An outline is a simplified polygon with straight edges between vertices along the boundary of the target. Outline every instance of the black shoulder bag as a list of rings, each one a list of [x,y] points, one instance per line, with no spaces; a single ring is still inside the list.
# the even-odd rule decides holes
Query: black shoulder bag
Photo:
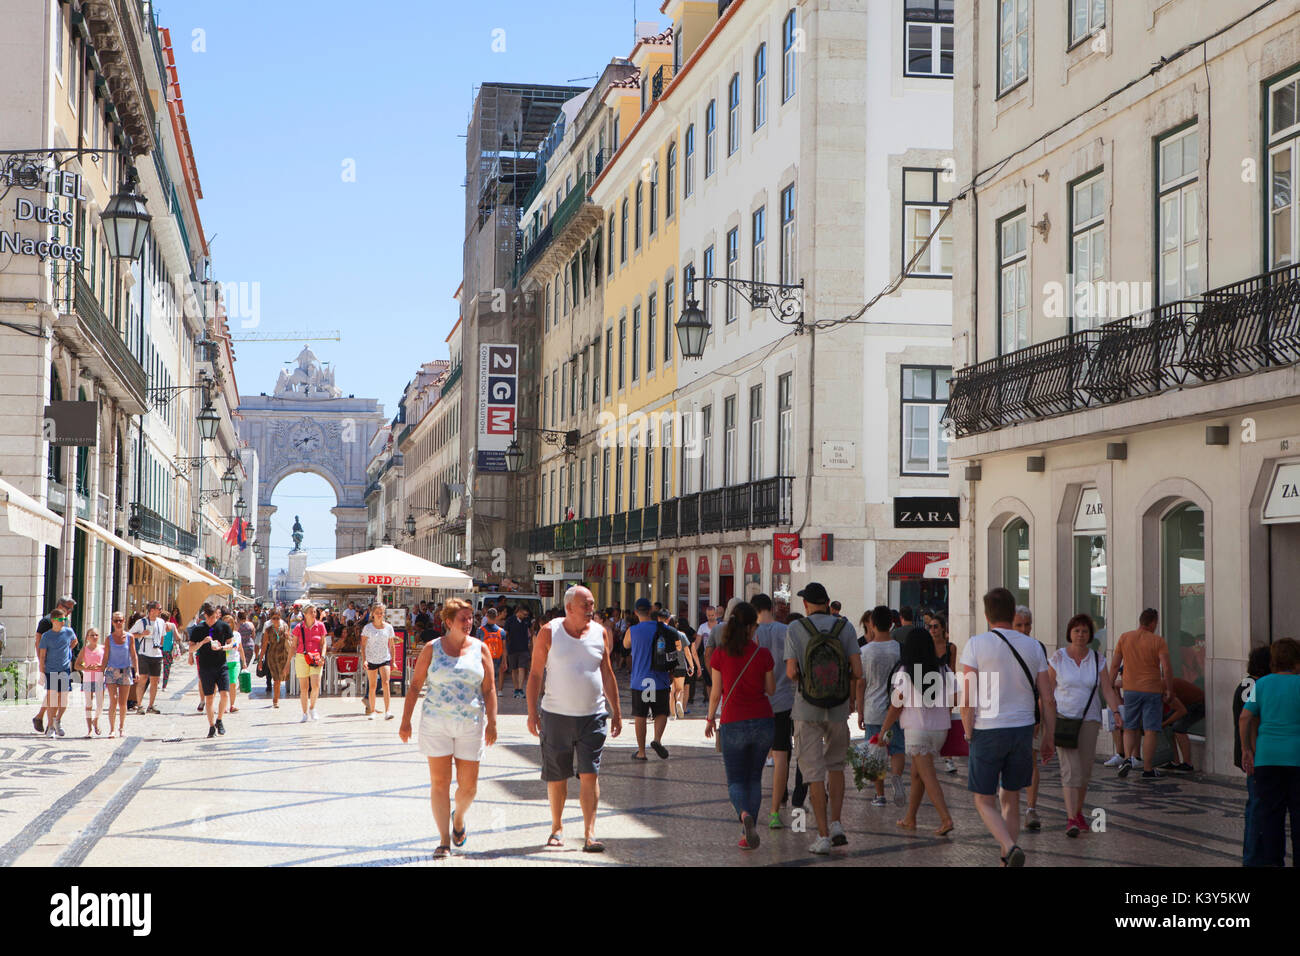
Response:
[[[1099,685],[1099,660],[1095,651],[1093,651],[1095,675],[1094,686],[1086,702],[1082,712],[1078,718],[1069,718],[1058,715],[1055,725],[1054,741],[1057,747],[1072,749],[1078,749],[1080,731]]]
[[[1034,721],[1035,725],[1041,722],[1041,714],[1039,694],[1035,679],[1022,658],[1008,639],[999,631],[995,631],[1012,652],[1029,682],[1034,698]]]

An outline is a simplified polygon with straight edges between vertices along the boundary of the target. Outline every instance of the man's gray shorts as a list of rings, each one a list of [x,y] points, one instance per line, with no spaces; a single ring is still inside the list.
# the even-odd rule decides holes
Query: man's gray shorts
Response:
[[[566,780],[573,775],[598,773],[601,756],[606,739],[607,714],[572,716],[552,714],[540,709],[540,739],[542,754],[542,780],[549,782]]]

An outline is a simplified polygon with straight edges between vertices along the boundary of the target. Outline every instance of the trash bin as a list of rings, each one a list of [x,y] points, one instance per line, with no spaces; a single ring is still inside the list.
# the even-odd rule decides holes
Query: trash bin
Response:
[[[240,693],[251,694],[252,682],[252,673],[245,668],[239,674],[238,681]]]

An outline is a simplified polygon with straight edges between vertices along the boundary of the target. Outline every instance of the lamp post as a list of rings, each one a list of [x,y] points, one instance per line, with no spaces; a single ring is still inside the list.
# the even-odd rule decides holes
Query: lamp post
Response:
[[[518,473],[522,466],[524,455],[522,450],[517,440],[512,440],[504,454],[506,468],[508,473]]]
[[[196,419],[202,439],[209,441],[215,439],[220,425],[220,419],[210,399],[209,399],[200,412]]]
[[[734,279],[723,276],[708,276],[703,278],[693,277],[687,282],[685,290],[685,305],[681,316],[675,324],[683,359],[701,359],[712,325],[694,295],[695,282],[703,283],[707,288],[720,285],[733,291],[755,309],[767,309],[780,323],[794,326],[795,334],[801,334],[806,330],[803,311],[803,280],[796,284],[771,283]]]

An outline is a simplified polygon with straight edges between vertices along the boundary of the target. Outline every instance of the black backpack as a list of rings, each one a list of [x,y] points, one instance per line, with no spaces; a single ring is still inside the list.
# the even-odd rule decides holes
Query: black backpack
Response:
[[[801,620],[809,637],[800,667],[799,690],[806,703],[819,708],[833,708],[846,702],[851,694],[852,672],[850,663],[839,636],[848,622],[841,616],[836,619],[829,632],[822,632],[808,617]]]
[[[671,633],[661,622],[657,622],[656,630],[653,636],[651,670],[658,672],[670,672],[676,667],[676,651],[671,645],[675,644],[675,639]]]

